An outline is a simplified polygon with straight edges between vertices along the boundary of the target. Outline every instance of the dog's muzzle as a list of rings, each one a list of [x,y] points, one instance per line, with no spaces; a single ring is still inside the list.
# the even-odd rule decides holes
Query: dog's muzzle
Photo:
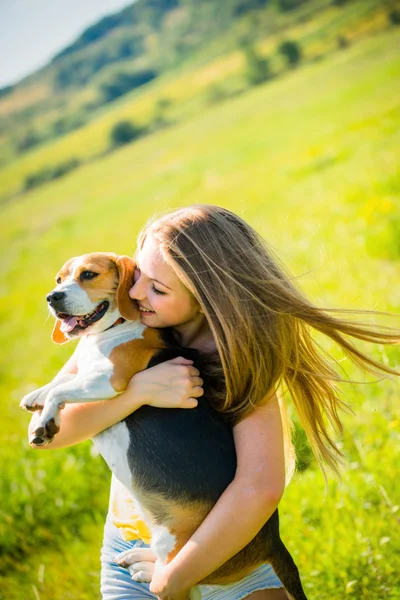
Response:
[[[49,305],[54,309],[61,312],[61,309],[65,308],[64,307],[64,301],[66,297],[66,293],[61,291],[54,291],[47,295],[46,299]]]

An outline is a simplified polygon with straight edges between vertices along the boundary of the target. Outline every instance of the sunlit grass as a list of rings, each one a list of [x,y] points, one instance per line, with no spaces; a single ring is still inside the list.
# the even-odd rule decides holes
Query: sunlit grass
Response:
[[[27,390],[52,378],[73,347],[56,347],[50,342],[51,322],[47,317],[44,296],[53,284],[54,274],[67,258],[91,250],[109,250],[130,254],[134,250],[136,233],[150,215],[169,207],[201,202],[224,205],[242,215],[265,236],[298,277],[297,281],[318,305],[399,311],[400,293],[398,236],[400,183],[398,152],[400,145],[400,64],[398,60],[399,33],[393,32],[369,40],[207,110],[187,122],[158,133],[76,170],[65,178],[20,197],[2,207],[2,274],[0,306],[3,361],[0,385],[3,408],[9,424],[2,434],[3,471],[0,492],[0,550],[8,557],[0,594],[6,600],[35,599],[34,585],[40,598],[90,600],[96,596],[101,523],[106,513],[108,477],[101,460],[90,455],[89,445],[52,453],[36,453],[28,448],[24,437],[28,418],[18,408],[18,401]],[[282,535],[295,556],[311,599],[366,599],[399,598],[400,559],[398,466],[400,457],[398,386],[394,381],[357,386],[343,385],[344,396],[356,413],[345,417],[345,435],[341,441],[346,460],[342,487],[332,480],[324,499],[324,480],[313,464],[291,484],[282,503]],[[370,352],[394,366],[400,362],[398,351],[375,348]],[[344,361],[344,369],[358,381],[364,377]],[[45,565],[43,577],[38,575],[40,564]]]

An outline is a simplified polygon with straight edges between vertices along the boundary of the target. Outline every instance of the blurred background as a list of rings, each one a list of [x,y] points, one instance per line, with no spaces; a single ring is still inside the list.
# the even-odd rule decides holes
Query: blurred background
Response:
[[[48,318],[45,295],[53,286],[54,274],[69,257],[94,250],[133,254],[138,229],[156,212],[193,203],[216,203],[237,212],[265,236],[296,276],[298,284],[318,306],[400,312],[400,217],[400,2],[387,0],[149,0],[72,3],[5,0],[0,5],[3,62],[0,95],[1,326],[2,360],[1,371],[0,598],[6,600],[90,600],[99,598],[99,556],[110,476],[101,458],[93,453],[90,441],[68,450],[37,452],[29,448],[26,433],[29,416],[17,407],[24,394],[50,380],[72,352],[73,344],[57,348],[51,341],[52,319]],[[345,458],[341,485],[331,476],[327,490],[300,429],[295,430],[300,466],[281,503],[282,536],[296,558],[309,599],[400,599],[400,490],[397,477],[400,458],[399,384],[395,379],[374,381],[358,371],[325,341],[347,376],[362,383],[342,385],[343,396],[355,413],[344,416],[344,435],[336,436]],[[400,365],[400,352],[394,348],[369,347],[372,356],[395,367]],[[362,315],[362,320],[398,327],[398,319],[377,315]]]

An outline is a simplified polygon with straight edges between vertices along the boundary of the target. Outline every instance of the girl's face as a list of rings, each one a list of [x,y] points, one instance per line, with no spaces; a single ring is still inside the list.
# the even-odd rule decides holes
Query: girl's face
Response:
[[[136,256],[137,268],[135,274],[133,287],[129,290],[129,296],[138,302],[142,323],[147,326],[158,328],[171,327],[182,331],[187,327],[203,321],[205,316],[200,312],[200,306],[189,290],[184,285],[165,261],[160,251],[158,244],[151,235],[148,235],[142,247]]]

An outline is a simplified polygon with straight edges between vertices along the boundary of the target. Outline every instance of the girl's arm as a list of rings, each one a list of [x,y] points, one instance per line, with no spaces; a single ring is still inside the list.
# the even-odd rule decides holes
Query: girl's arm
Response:
[[[162,566],[157,562],[150,589],[161,598],[183,598],[189,589],[214,571],[251,541],[276,509],[285,487],[285,472],[282,425],[278,401],[275,395],[265,404],[258,408],[234,427],[234,437],[238,463],[235,477],[201,525],[186,544],[167,566]]]
[[[112,399],[88,403],[66,404],[62,411],[60,431],[50,445],[41,448],[58,449],[73,445],[93,437],[105,429],[120,421],[145,404],[165,408],[194,408],[197,404],[197,398],[203,394],[202,383],[198,370],[192,366],[192,361],[179,357],[135,374],[131,380],[126,391]],[[63,368],[61,373],[72,373],[76,372],[74,355]],[[36,429],[36,423],[39,413],[33,413],[28,429],[29,435]]]

